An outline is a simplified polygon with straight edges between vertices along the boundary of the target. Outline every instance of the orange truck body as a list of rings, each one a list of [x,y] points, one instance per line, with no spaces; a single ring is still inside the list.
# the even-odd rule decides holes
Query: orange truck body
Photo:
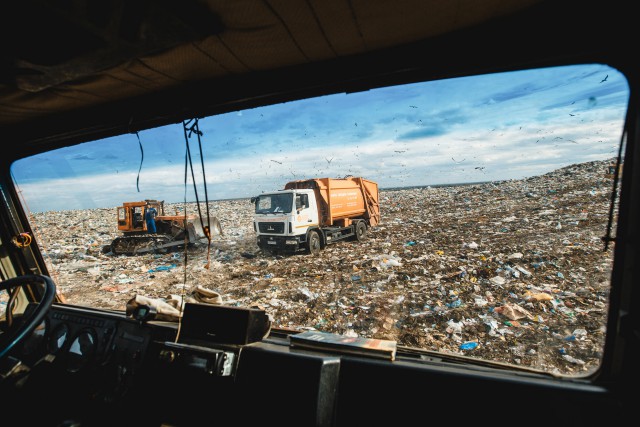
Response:
[[[320,178],[292,181],[285,185],[284,189],[310,189],[314,190],[318,207],[320,226],[330,226],[335,225],[348,226],[353,218],[362,218],[367,220],[369,226],[376,226],[380,221],[379,192],[377,183],[360,177],[349,177],[341,179],[329,178]]]

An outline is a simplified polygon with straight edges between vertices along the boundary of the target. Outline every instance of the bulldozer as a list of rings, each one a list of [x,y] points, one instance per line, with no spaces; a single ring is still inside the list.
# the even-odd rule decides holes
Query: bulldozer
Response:
[[[123,235],[114,239],[110,244],[103,247],[103,253],[111,252],[115,255],[133,255],[151,252],[162,253],[177,249],[182,247],[192,245],[202,240],[207,241],[207,236],[222,235],[222,230],[219,220],[215,217],[204,218],[201,222],[197,215],[187,215],[177,212],[173,215],[166,215],[164,201],[149,199],[143,201],[125,202],[117,208],[117,228]],[[157,213],[155,219],[156,233],[149,233],[145,219],[146,210],[154,208]]]

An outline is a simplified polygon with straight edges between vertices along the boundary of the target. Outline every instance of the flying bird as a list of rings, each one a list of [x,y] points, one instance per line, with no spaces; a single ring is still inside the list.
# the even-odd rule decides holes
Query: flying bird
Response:
[[[600,81],[600,83],[607,81],[608,77],[608,75],[606,75],[605,78]]]

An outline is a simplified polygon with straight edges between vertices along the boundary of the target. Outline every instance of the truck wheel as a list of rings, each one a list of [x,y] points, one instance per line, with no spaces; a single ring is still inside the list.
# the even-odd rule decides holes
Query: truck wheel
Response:
[[[362,241],[365,237],[367,232],[367,228],[365,222],[361,221],[357,223],[355,233],[355,239],[358,241]]]
[[[311,231],[308,236],[307,245],[310,254],[315,255],[319,253],[321,249],[321,245],[320,238],[317,232],[315,231]]]

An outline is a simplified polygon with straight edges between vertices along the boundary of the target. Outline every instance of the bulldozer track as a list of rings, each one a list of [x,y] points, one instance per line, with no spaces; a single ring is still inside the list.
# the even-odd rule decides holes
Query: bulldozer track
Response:
[[[159,251],[167,249],[167,245],[175,241],[168,236],[158,235],[132,235],[115,238],[111,245],[111,250],[114,254],[118,255],[122,254],[127,255],[133,255],[141,253]]]

